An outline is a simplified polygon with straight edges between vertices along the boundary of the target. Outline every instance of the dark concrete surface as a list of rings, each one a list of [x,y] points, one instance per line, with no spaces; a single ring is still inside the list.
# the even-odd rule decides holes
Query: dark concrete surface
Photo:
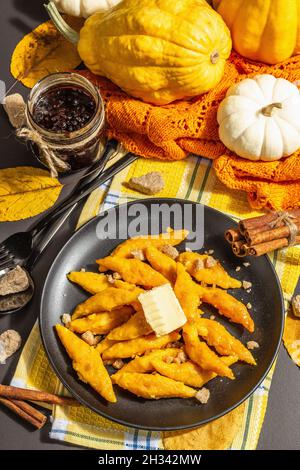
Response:
[[[292,363],[282,345],[280,352],[270,392],[267,412],[259,442],[258,449],[266,450],[273,449],[300,449],[300,370]],[[10,57],[15,46],[22,37],[33,28],[47,18],[42,5],[43,0],[1,0],[0,19],[0,35],[1,39],[0,56],[0,80],[5,82],[7,90],[11,87],[13,92],[21,92],[25,97],[28,92],[21,84],[14,85],[14,80],[9,71]],[[39,294],[45,277],[53,259],[73,231],[79,212],[79,207],[71,219],[63,228],[36,266],[33,273],[37,288],[35,298],[28,308],[20,313],[9,316],[0,316],[0,332],[12,327],[19,331],[25,341],[38,314],[39,302]],[[42,431],[34,431],[5,409],[0,408],[0,449],[63,449],[78,448],[50,440],[48,436],[49,424]],[[18,165],[38,165],[24,145],[16,140],[1,108],[0,113],[0,168]],[[16,231],[23,230],[32,224],[33,218],[29,221],[0,224],[0,241]],[[18,354],[9,359],[5,365],[0,365],[0,382],[9,383],[17,363]]]

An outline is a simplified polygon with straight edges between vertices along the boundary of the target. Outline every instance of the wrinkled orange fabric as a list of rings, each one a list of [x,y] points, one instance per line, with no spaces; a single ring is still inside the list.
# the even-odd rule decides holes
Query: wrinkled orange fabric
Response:
[[[181,100],[165,106],[157,106],[145,103],[129,96],[105,78],[93,75],[89,70],[81,72],[100,87],[106,106],[106,113],[110,136],[118,139],[130,151],[147,158],[156,158],[170,160],[179,160],[184,158],[191,152],[214,160],[214,168],[219,179],[230,188],[247,191],[250,205],[257,209],[265,208],[274,209],[290,209],[300,206],[300,150],[289,157],[276,162],[254,162],[239,158],[221,143],[218,136],[217,110],[229,87],[240,80],[263,73],[267,73],[290,80],[300,86],[300,55],[275,66],[269,66],[246,60],[233,51],[227,62],[224,75],[220,83],[208,93],[189,100]]]

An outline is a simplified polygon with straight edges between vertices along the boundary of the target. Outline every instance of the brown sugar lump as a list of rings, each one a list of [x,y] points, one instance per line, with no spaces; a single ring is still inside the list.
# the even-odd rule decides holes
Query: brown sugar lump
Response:
[[[163,178],[160,172],[151,172],[139,177],[133,177],[129,180],[127,184],[129,188],[137,191],[141,193],[149,195],[153,195],[159,193],[165,186]]]

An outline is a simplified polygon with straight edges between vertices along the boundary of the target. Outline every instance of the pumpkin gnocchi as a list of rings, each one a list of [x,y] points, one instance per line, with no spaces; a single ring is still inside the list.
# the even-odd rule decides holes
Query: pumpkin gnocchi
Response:
[[[178,398],[197,398],[198,389],[218,376],[235,379],[231,366],[240,360],[255,367],[256,361],[252,353],[222,325],[215,318],[207,319],[202,305],[210,304],[222,315],[231,321],[240,324],[250,332],[254,332],[254,323],[246,306],[225,290],[231,288],[240,288],[242,283],[229,275],[219,262],[209,255],[185,251],[170,257],[164,247],[177,245],[187,237],[188,230],[170,230],[166,233],[155,236],[134,238],[121,243],[109,256],[96,260],[100,273],[81,271],[74,271],[67,274],[68,279],[92,295],[75,308],[70,322],[64,327],[57,324],[56,331],[69,356],[80,379],[89,384],[103,397],[112,403],[117,401],[112,383],[144,399]],[[138,295],[167,283],[177,298],[187,320],[183,326],[159,337],[157,327],[163,315],[149,326]],[[153,302],[153,319],[159,312],[168,311],[166,300],[157,307],[155,302],[160,303],[160,296],[155,296]],[[105,366],[112,364],[116,371],[110,377]],[[92,340],[88,345],[84,340],[87,334]]]

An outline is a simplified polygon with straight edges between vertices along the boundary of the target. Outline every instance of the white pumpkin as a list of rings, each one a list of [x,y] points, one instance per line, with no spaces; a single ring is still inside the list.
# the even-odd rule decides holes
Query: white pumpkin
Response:
[[[68,14],[72,16],[88,18],[90,16],[94,13],[100,11],[104,12],[110,9],[122,1],[120,0],[53,0],[59,10],[60,11]]]
[[[252,79],[247,78],[229,88],[226,97],[219,106],[217,117],[219,125],[219,137],[226,147],[235,152],[239,156],[251,160],[275,161],[292,154],[300,147],[300,94],[298,88],[290,82],[284,79],[265,74],[256,76]]]

